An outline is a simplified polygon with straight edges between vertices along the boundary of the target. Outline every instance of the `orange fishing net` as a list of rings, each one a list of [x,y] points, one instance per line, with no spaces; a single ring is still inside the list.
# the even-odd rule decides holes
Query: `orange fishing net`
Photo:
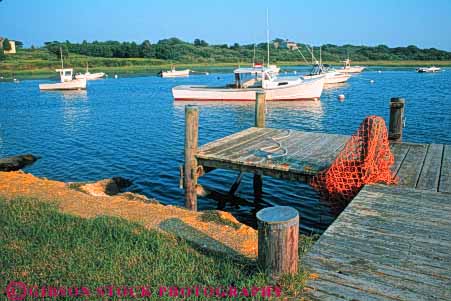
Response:
[[[321,199],[343,202],[349,202],[360,190],[366,184],[378,183],[395,184],[397,180],[390,170],[394,162],[394,157],[390,150],[386,126],[383,118],[376,116],[370,116],[365,118],[356,132],[345,145],[343,149],[329,168],[317,174],[310,183],[320,194]]]

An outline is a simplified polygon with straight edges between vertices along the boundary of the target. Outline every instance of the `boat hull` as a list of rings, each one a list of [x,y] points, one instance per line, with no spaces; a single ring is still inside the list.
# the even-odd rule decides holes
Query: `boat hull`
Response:
[[[165,78],[182,77],[188,77],[189,75],[190,70],[188,69],[184,70],[178,70],[168,71],[164,71],[161,73],[161,77]]]
[[[324,85],[333,84],[343,83],[347,81],[351,76],[350,74],[338,72],[333,72],[335,73],[327,73],[324,80]],[[306,75],[302,77],[309,79],[318,78],[323,75]]]
[[[89,80],[94,80],[102,78],[106,75],[104,74],[106,73],[100,72],[99,73],[79,74],[75,76],[75,78],[80,80],[84,79]]]
[[[316,79],[306,80],[299,84],[286,87],[284,86],[266,89],[258,88],[213,88],[205,86],[177,86],[172,89],[173,96],[175,101],[203,101],[255,101],[257,91],[265,91],[267,101],[284,101],[307,100],[318,100],[322,93],[324,82],[324,77]]]
[[[343,73],[360,73],[366,68],[364,67],[358,66],[354,66],[352,67],[351,67],[339,69],[336,71]]]
[[[46,91],[53,90],[85,90],[86,88],[86,80],[84,79],[77,79],[79,80],[74,80],[66,82],[57,83],[49,84],[40,84],[39,86],[40,90]]]

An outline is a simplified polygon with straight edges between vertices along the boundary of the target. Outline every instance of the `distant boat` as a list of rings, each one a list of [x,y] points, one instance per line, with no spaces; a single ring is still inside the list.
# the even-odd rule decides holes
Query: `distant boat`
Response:
[[[176,70],[174,66],[168,71],[160,71],[160,76],[164,78],[181,77],[188,77],[190,72],[190,70],[189,69],[181,70]]]
[[[316,64],[313,68],[311,72],[308,74],[303,76],[303,78],[308,79],[317,78],[321,76],[325,76],[324,83],[325,84],[334,84],[343,83],[347,81],[351,76],[351,75],[347,73],[339,72],[336,70],[330,67],[329,65],[325,64],[324,65]]]
[[[95,80],[98,79],[103,78],[105,75],[106,74],[102,72],[96,73],[90,73],[88,69],[88,63],[86,66],[86,72],[83,74],[78,74],[74,77],[77,79]]]
[[[441,68],[433,66],[431,67],[421,67],[416,69],[417,72],[422,73],[431,73],[438,72],[442,69]]]
[[[234,71],[235,79],[235,83],[221,87],[197,86],[185,85],[177,86],[172,89],[174,100],[179,101],[197,100],[210,101],[255,101],[257,91],[264,91],[266,95],[266,100],[271,101],[306,100],[318,100],[322,93],[324,82],[324,76],[312,79],[305,79],[298,77],[276,77],[269,68],[239,68]]]
[[[347,73],[360,73],[367,67],[361,66],[351,66],[351,61],[349,58],[343,61],[344,65],[343,67],[337,70],[338,72]]]
[[[61,59],[61,63],[62,69],[56,69],[55,71],[59,73],[60,77],[60,83],[46,84],[40,84],[39,86],[40,90],[82,90],[86,89],[86,79],[73,79],[73,68],[64,68],[63,61],[62,53],[62,49],[60,48]]]
[[[86,79],[73,79],[73,70],[72,68],[69,68],[65,69],[57,69],[54,71],[59,72],[61,82],[59,83],[47,84],[40,84],[39,86],[40,90],[82,90],[86,89]]]

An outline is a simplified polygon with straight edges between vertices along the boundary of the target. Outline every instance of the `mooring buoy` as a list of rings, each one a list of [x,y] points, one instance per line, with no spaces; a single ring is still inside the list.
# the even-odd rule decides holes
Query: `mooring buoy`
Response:
[[[340,94],[339,96],[338,94],[338,99],[340,100],[344,100],[345,99],[345,95],[344,94]]]

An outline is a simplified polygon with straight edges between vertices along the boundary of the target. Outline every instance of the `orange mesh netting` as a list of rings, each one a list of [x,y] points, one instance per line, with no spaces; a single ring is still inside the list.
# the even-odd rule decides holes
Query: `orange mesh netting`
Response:
[[[369,116],[364,119],[356,133],[351,137],[330,167],[316,175],[310,183],[315,189],[319,191],[321,199],[343,202],[349,202],[360,190],[366,184],[378,183],[395,184],[397,180],[390,170],[394,162],[394,157],[390,150],[386,126],[383,118],[376,116]]]

